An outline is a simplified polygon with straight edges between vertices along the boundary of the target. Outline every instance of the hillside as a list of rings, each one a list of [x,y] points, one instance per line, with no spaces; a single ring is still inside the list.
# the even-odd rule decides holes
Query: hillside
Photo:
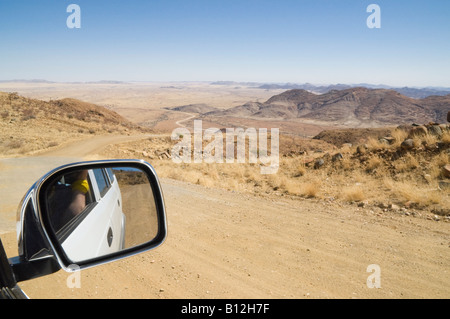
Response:
[[[218,110],[216,108],[203,103],[198,103],[200,104],[192,104],[180,106],[172,108],[167,108],[167,109],[175,111],[193,113],[201,113],[199,114],[211,112]]]
[[[223,111],[210,112],[204,115],[211,116],[237,116],[264,119],[281,119],[286,120],[298,118],[329,122],[351,126],[378,126],[432,122],[445,123],[447,113],[450,108],[450,95],[442,96],[433,96],[422,99],[415,99],[407,97],[393,90],[381,89],[369,89],[360,87],[341,90],[333,90],[321,95],[315,94],[305,90],[290,90],[274,96],[263,103],[252,102]]]
[[[295,198],[313,198],[333,202],[350,203],[375,208],[387,209],[392,206],[396,211],[425,216],[430,213],[445,216],[445,220],[450,220],[450,126],[446,124],[399,128],[330,130],[322,132],[314,139],[304,139],[284,136],[280,136],[280,148],[279,169],[276,174],[260,174],[260,164],[238,163],[225,164],[221,163],[183,164],[174,163],[171,159],[170,153],[176,141],[171,141],[170,137],[155,138],[120,144],[105,149],[103,156],[112,157],[143,158],[151,162],[161,177],[179,180],[214,188],[223,188],[236,191],[262,195],[291,196]]]
[[[0,92],[0,156],[5,157],[30,154],[55,147],[66,142],[85,138],[95,134],[127,134],[131,131],[142,129],[116,113],[101,106],[72,99],[66,99],[50,101],[44,101],[22,97],[15,93],[8,93]]]

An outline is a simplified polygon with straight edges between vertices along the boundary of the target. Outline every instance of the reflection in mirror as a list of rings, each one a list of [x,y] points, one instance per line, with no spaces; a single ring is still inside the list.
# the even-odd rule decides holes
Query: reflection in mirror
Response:
[[[152,188],[146,174],[141,170],[130,167],[98,167],[93,169],[83,170],[75,170],[57,175],[50,185],[44,191],[45,196],[42,205],[46,207],[47,216],[54,232],[66,255],[75,263],[106,255],[139,245],[150,241],[156,237],[158,232],[158,220]]]

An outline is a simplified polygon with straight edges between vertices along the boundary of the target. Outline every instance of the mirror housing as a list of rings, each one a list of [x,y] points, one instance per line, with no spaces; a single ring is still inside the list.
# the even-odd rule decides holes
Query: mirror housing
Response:
[[[17,219],[17,237],[19,248],[19,256],[9,259],[17,281],[23,281],[49,274],[61,269],[70,272],[95,266],[135,255],[155,248],[163,243],[167,235],[167,225],[164,199],[159,180],[153,167],[143,160],[107,160],[103,161],[82,162],[65,165],[50,171],[36,182],[25,195],[18,210]],[[148,180],[153,197],[148,204],[155,210],[156,218],[156,231],[148,241],[140,242],[134,245],[103,254],[93,255],[88,258],[73,258],[58,236],[50,217],[48,206],[48,190],[55,180],[68,173],[81,170],[112,169],[118,167],[129,171],[137,170],[143,174]],[[122,198],[114,199],[121,204]]]

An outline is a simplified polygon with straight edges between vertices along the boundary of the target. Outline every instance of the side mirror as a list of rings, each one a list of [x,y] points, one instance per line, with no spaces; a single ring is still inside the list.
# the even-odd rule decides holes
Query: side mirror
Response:
[[[51,171],[34,184],[25,197],[20,209],[18,228],[19,254],[12,266],[19,281],[25,280],[51,273],[61,268],[71,272],[76,264],[76,269],[83,269],[116,260],[155,248],[165,240],[167,232],[165,209],[163,196],[159,181],[153,167],[144,161],[134,160],[118,160],[75,163],[63,166]]]

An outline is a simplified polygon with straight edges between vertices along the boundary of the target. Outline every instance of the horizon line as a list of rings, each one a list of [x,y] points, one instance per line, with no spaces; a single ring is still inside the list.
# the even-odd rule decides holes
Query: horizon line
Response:
[[[309,85],[317,87],[346,85],[354,87],[359,86],[367,86],[385,88],[401,88],[424,89],[435,89],[450,90],[450,86],[420,85],[409,86],[407,85],[402,85],[398,86],[380,83],[376,84],[363,82],[361,83],[320,83],[315,84],[310,82],[293,82],[289,81],[285,82],[251,81],[218,80],[139,80],[99,80],[77,81],[58,81],[42,79],[10,79],[6,80],[0,80],[0,83],[46,83],[69,84],[116,84],[139,83],[206,83],[222,85],[232,85],[236,84],[257,85]]]

